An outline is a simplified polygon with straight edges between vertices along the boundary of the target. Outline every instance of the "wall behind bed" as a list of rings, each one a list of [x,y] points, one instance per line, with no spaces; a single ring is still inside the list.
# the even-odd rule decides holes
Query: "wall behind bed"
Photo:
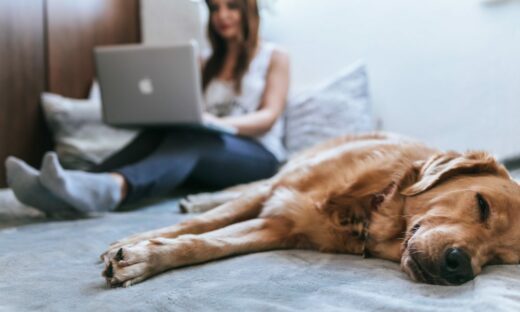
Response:
[[[34,166],[38,166],[44,152],[53,148],[49,132],[45,125],[40,107],[40,95],[44,90],[70,97],[82,98],[86,96],[94,75],[92,48],[97,45],[140,42],[139,0],[0,0],[0,187],[5,187],[4,159],[9,155],[20,157]]]
[[[431,144],[447,149],[487,149],[501,157],[520,154],[520,0],[391,0],[387,1],[373,0],[275,0],[274,14],[264,14],[264,36],[285,45],[293,55],[293,80],[297,89],[303,89],[332,74],[339,68],[359,58],[364,58],[368,64],[374,108],[383,120],[385,129],[417,137]]]
[[[262,29],[264,38],[280,43],[288,49],[292,58],[292,92],[297,93],[326,79],[343,67],[362,57],[368,65],[374,109],[383,120],[385,129],[417,137],[433,145],[447,149],[487,149],[501,157],[520,154],[520,26],[520,0],[420,0],[275,0],[271,1],[271,9],[263,12]],[[166,0],[143,0],[143,33],[145,42],[170,42],[181,40],[188,34],[181,25],[182,21],[167,18],[184,10],[187,16],[204,22],[206,14],[184,8],[194,1],[182,0],[165,5]],[[156,20],[161,20],[161,27],[169,29],[169,33],[155,31],[159,25]],[[196,36],[196,30],[191,29],[187,31]]]

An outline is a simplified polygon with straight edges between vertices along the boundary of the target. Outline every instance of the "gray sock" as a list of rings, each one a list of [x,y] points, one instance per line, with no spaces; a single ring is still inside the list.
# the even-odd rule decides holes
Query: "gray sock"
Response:
[[[110,211],[117,207],[122,199],[121,188],[118,182],[109,173],[92,173],[80,171],[68,170],[64,170],[59,163],[57,155],[52,152],[46,154],[43,161],[41,173],[39,179],[44,186],[64,201],[85,213],[102,212]]]
[[[17,199],[21,202],[27,205],[35,208],[43,212],[50,217],[69,218],[83,216],[80,213],[68,204],[55,196],[41,184],[38,178],[39,172],[21,160],[14,157],[8,157],[5,163],[7,174],[7,182],[9,186],[13,191]]]

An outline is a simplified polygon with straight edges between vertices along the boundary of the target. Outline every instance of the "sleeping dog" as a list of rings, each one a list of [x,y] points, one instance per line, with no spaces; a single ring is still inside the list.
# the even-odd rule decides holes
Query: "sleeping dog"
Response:
[[[520,259],[520,186],[511,179],[506,169],[487,153],[481,152],[440,152],[412,140],[388,134],[378,133],[366,135],[341,137],[317,146],[299,155],[287,163],[274,178],[239,187],[239,196],[225,201],[215,208],[177,225],[132,236],[115,243],[101,256],[105,263],[103,275],[111,286],[129,286],[161,272],[174,268],[208,261],[233,255],[288,248],[310,249],[331,253],[352,253],[400,262],[402,268],[414,281],[445,285],[459,285],[472,279],[489,263],[518,264]],[[215,196],[221,199],[227,196]]]

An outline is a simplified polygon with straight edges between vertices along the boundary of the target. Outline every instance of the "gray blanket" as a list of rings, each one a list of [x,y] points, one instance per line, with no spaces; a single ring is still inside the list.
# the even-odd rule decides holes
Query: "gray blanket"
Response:
[[[113,289],[107,288],[101,275],[103,267],[98,261],[98,255],[113,241],[133,233],[168,225],[189,217],[178,213],[177,201],[167,201],[138,211],[122,213],[112,213],[100,218],[65,222],[43,222],[0,230],[0,311],[251,311],[446,311],[520,311],[520,266],[489,266],[473,281],[458,287],[435,286],[413,283],[400,269],[397,263],[348,255],[337,255],[295,250],[268,252],[241,256],[170,271],[127,289],[121,288]]]

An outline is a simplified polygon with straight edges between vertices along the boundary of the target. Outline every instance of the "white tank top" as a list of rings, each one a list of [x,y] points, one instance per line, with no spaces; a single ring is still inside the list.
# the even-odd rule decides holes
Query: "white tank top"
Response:
[[[216,78],[211,81],[206,89],[204,96],[205,98],[206,112],[219,117],[244,115],[258,110],[261,104],[266,84],[267,75],[271,61],[271,57],[275,48],[274,44],[262,42],[254,58],[251,62],[248,70],[242,80],[242,90],[241,94],[236,94],[233,82],[221,80]],[[283,118],[279,118],[268,132],[255,138],[260,143],[280,161],[286,160],[286,152],[282,143],[283,133]]]

